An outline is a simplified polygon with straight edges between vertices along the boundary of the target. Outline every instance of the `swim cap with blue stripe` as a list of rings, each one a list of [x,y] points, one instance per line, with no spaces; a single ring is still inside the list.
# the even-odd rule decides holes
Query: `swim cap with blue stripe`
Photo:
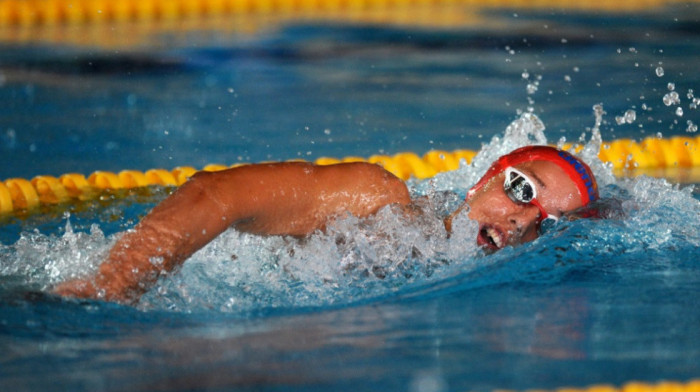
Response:
[[[491,166],[480,180],[467,194],[467,200],[477,191],[483,187],[492,178],[505,170],[505,168],[527,162],[536,161],[548,161],[557,164],[575,184],[580,194],[583,206],[585,206],[599,198],[597,183],[593,174],[589,166],[578,158],[567,152],[548,146],[536,145],[538,146],[528,146],[519,148],[501,157]]]

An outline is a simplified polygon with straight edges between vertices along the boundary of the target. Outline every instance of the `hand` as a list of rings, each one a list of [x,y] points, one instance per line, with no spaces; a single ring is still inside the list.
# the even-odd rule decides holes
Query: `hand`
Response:
[[[98,290],[94,283],[94,279],[75,279],[63,282],[54,288],[53,292],[57,294],[65,297],[97,299],[98,297]]]
[[[99,274],[94,277],[75,279],[63,282],[56,286],[53,291],[54,293],[65,297],[87,299],[96,299],[108,301],[112,301],[124,304],[133,304],[138,301],[139,295],[134,291],[120,285],[120,280],[105,280],[105,275]]]

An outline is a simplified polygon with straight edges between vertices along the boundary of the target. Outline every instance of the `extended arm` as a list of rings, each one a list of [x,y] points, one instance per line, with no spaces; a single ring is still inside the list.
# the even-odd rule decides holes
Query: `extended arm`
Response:
[[[156,282],[160,273],[173,270],[191,255],[229,227],[258,234],[276,234],[305,235],[324,227],[330,218],[346,213],[362,217],[372,214],[385,205],[396,203],[405,205],[410,202],[408,191],[401,181],[378,166],[362,163],[317,166],[306,163],[278,163],[243,166],[219,172],[197,174],[149,213],[136,227],[125,234],[114,246],[94,279],[66,283],[56,289],[59,294],[82,297],[96,297],[125,302],[135,301]]]

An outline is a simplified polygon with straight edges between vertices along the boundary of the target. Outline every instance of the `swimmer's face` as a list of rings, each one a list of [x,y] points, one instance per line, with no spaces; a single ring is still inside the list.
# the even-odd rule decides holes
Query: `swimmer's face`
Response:
[[[509,197],[504,189],[505,172],[501,172],[489,181],[486,185],[471,196],[466,203],[470,206],[469,218],[479,223],[479,233],[477,237],[477,243],[484,248],[492,250],[500,249],[508,245],[515,245],[534,240],[538,237],[538,224],[540,220],[541,212],[539,208],[533,204],[526,204],[515,202]],[[535,187],[536,199],[548,215],[559,218],[565,213],[580,208],[583,204],[576,185],[558,164],[547,161],[530,161],[513,167],[531,179]]]

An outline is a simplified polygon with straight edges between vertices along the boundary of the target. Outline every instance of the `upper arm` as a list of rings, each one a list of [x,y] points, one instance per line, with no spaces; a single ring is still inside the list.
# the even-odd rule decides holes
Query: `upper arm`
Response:
[[[217,198],[238,211],[234,224],[238,229],[263,234],[280,234],[303,235],[324,227],[330,218],[347,213],[361,217],[371,215],[383,206],[394,203],[408,204],[411,200],[407,189],[403,182],[379,166],[367,163],[351,163],[323,166],[295,162],[260,165],[239,168],[237,177],[220,178],[214,192],[219,194]]]
[[[338,203],[337,207],[340,212],[348,212],[354,215],[362,217],[373,214],[382,207],[391,204],[409,204],[410,196],[407,188],[401,180],[378,165],[367,163],[350,163],[318,167],[323,188],[318,193],[325,198],[317,201],[319,206],[327,205],[331,208],[337,203],[323,203],[335,197]]]

